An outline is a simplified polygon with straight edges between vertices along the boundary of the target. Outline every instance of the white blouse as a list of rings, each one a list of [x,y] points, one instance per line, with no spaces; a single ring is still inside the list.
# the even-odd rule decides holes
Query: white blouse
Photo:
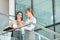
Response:
[[[14,29],[18,27],[17,26],[16,20],[13,20],[12,23],[13,23],[13,27]]]
[[[25,28],[27,30],[34,30],[35,26],[36,25],[30,24],[32,25],[29,25],[25,27],[21,28],[22,32],[23,35],[24,33]],[[26,21],[26,25],[27,24],[31,22],[36,24],[36,19],[33,15],[30,19],[29,17]]]

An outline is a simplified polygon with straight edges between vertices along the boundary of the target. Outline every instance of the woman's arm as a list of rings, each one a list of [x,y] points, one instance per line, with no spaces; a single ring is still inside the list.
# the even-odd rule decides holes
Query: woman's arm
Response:
[[[12,20],[9,24],[9,27],[12,28],[13,28],[13,22]]]
[[[7,29],[6,27],[3,31],[7,31],[14,28],[12,27],[13,25],[13,23],[11,21],[8,26],[7,25]]]
[[[23,28],[29,30],[34,30],[35,26],[36,25],[31,24]],[[36,24],[36,20],[35,17],[32,21],[31,19],[31,22]]]

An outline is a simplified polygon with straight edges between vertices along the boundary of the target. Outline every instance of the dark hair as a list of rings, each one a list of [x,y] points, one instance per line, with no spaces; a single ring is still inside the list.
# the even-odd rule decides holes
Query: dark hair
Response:
[[[32,13],[32,16],[34,14],[33,10],[31,8],[27,8],[26,11],[27,12],[28,11]]]
[[[23,19],[23,15],[22,11],[19,11],[16,13],[15,20],[17,20],[17,16],[20,12],[22,15],[21,22]]]

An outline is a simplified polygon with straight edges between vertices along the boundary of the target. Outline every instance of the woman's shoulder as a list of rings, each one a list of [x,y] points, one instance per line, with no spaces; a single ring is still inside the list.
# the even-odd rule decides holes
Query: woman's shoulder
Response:
[[[16,20],[12,20],[12,22],[16,22]]]
[[[14,24],[15,22],[16,24],[16,20],[11,20],[10,22]]]

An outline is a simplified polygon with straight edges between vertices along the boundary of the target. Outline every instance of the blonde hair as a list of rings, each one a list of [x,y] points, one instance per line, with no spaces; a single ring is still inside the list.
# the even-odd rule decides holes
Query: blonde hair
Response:
[[[31,8],[27,8],[26,11],[27,13],[27,11],[31,12],[32,16],[34,14],[33,10]]]

